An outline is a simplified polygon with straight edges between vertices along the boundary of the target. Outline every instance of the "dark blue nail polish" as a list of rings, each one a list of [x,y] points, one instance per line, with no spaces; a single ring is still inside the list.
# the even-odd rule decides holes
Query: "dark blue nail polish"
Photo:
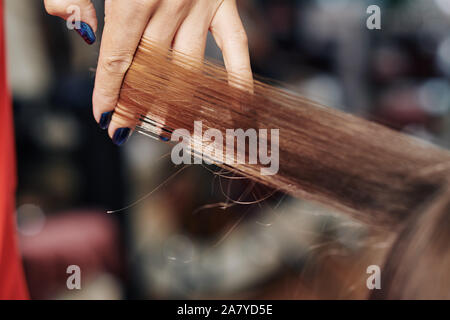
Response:
[[[79,22],[79,28],[75,28],[75,29],[80,36],[85,40],[85,42],[91,45],[96,41],[96,36],[92,29],[89,25],[84,22]]]
[[[112,116],[112,111],[108,112],[106,112],[102,114],[99,122],[99,125],[101,129],[106,130],[109,126]]]
[[[168,136],[160,135],[159,138],[161,141],[166,142],[170,141],[170,138]]]
[[[113,141],[116,145],[120,146],[124,144],[127,141],[131,134],[131,129],[129,128],[121,128],[116,130],[113,137]]]

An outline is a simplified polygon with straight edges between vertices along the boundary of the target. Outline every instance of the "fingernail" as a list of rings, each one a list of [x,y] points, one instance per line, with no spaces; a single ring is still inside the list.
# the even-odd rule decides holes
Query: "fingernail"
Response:
[[[160,140],[164,142],[166,142],[170,141],[170,136],[169,134],[164,132],[165,133],[162,133],[159,137]]]
[[[101,118],[99,122],[99,125],[101,129],[106,130],[108,128],[111,121],[112,115],[112,111],[108,112],[106,112],[101,115]]]
[[[121,129],[117,129],[114,134],[113,139],[112,139],[115,144],[119,146],[123,145],[128,139],[130,137],[131,133],[131,129],[129,128],[119,128]]]
[[[84,22],[79,22],[79,26],[81,27],[75,29],[80,36],[85,40],[85,42],[91,45],[96,41],[96,36],[92,29],[89,25]]]

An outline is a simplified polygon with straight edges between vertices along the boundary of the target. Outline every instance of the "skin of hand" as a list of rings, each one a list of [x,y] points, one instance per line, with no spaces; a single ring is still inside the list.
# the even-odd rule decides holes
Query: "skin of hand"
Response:
[[[103,32],[93,96],[93,113],[96,120],[103,129],[108,129],[109,135],[117,145],[122,145],[128,138],[133,128],[125,121],[114,116],[114,110],[118,101],[120,91],[124,77],[131,64],[140,40],[144,36],[164,47],[171,48],[182,53],[187,54],[201,61],[204,56],[208,31],[212,34],[218,46],[222,51],[225,65],[229,74],[233,74],[250,83],[253,79],[251,70],[247,36],[238,12],[236,0],[105,0],[105,24]],[[48,13],[66,19],[72,18],[70,8],[78,6],[83,27],[79,32],[88,43],[95,41],[95,34],[98,22],[95,9],[90,0],[44,0],[45,6]]]

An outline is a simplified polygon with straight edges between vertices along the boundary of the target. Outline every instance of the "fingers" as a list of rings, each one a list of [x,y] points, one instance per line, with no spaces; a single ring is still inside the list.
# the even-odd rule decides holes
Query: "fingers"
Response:
[[[218,10],[212,21],[210,29],[219,47],[222,51],[226,68],[229,74],[229,79],[230,85],[249,91],[253,91],[253,79],[250,62],[248,43],[247,36],[238,12],[235,0],[225,0]]]
[[[196,2],[196,3],[189,14],[185,19],[176,33],[176,35],[172,45],[174,52],[175,63],[177,58],[177,53],[181,53],[180,59],[183,59],[183,55],[187,55],[191,58],[200,63],[201,63],[204,56],[208,32],[212,19],[217,10],[220,5],[220,1],[201,0]]]
[[[95,34],[98,26],[98,22],[94,6],[90,0],[45,0],[44,2],[46,10],[49,14],[60,17],[72,23],[81,22],[81,24],[75,26],[77,31],[85,40],[89,44],[94,43],[96,39]]]
[[[146,27],[143,33],[143,36],[152,41],[159,47],[169,49],[171,46],[176,33],[191,9],[193,1],[191,0],[175,0],[171,1],[160,1],[157,7]],[[136,124],[125,120],[119,115],[113,113],[108,132],[110,136],[116,144],[123,144],[122,140],[126,140],[128,138],[129,132],[126,128],[134,128]]]
[[[238,13],[235,0],[214,1],[208,0],[175,0],[171,1],[151,0],[105,0],[105,6],[106,16],[93,97],[93,112],[96,120],[102,128],[108,129],[108,133],[115,143],[119,145],[123,144],[131,133],[136,123],[114,113],[123,81],[125,75],[132,62],[137,46],[143,36],[168,49],[172,46],[175,51],[190,56],[201,63],[204,53],[209,28],[223,52],[224,60],[229,76],[230,84],[251,91],[253,82],[246,35]],[[53,14],[65,17],[63,7],[76,2],[80,6],[92,5],[89,0],[47,0],[48,10]]]
[[[105,129],[109,126],[110,135],[114,142],[119,145],[126,141],[124,131],[132,131],[127,129],[133,128],[132,123],[117,122],[117,116],[112,116],[112,112],[115,108],[118,100],[120,91],[125,74],[130,66],[139,42],[158,1],[150,0],[105,0],[105,25],[103,33],[102,40],[93,96],[93,111],[96,121]],[[114,135],[116,130],[122,128],[122,134]],[[108,123],[112,118],[115,120],[112,126]]]
[[[192,0],[181,0],[169,1],[161,1],[158,9],[152,17],[144,33],[144,37],[154,42],[161,47],[166,47],[169,49],[172,44],[173,40],[178,29],[181,24],[186,17],[190,10],[193,2]]]

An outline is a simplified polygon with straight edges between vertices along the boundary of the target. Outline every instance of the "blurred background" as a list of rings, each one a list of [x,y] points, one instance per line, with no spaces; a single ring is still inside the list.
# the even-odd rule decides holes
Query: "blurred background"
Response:
[[[18,166],[17,215],[21,250],[32,298],[50,299],[254,298],[307,299],[364,298],[368,296],[366,267],[373,264],[382,265],[393,238],[391,234],[368,228],[340,214],[299,199],[293,199],[229,174],[219,175],[216,167],[192,166],[181,172],[170,161],[168,145],[135,134],[124,148],[116,147],[94,121],[91,110],[91,97],[100,40],[93,46],[87,46],[75,32],[68,32],[64,20],[46,15],[42,1],[6,0],[8,40],[9,76],[13,92]],[[297,92],[331,107],[339,108],[422,138],[446,148],[450,146],[450,0],[333,0],[240,0],[241,14],[248,33],[254,73],[281,81]],[[82,290],[69,291],[66,286],[68,265],[79,265],[82,272]],[[367,7],[373,3],[381,7],[381,30],[366,29]],[[220,60],[220,53],[211,39],[207,48],[207,56]],[[129,209],[113,214],[105,212],[125,207],[147,195],[145,199]],[[103,0],[94,0],[99,16],[103,16]]]

